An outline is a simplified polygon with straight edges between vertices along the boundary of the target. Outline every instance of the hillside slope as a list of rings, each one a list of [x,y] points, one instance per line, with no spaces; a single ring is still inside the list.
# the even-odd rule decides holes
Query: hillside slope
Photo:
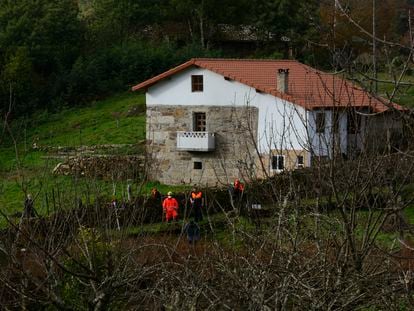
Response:
[[[91,148],[98,153],[107,153],[121,155],[142,153],[142,143],[145,138],[145,95],[132,93],[123,93],[104,100],[93,103],[87,107],[68,108],[57,113],[39,112],[27,119],[14,120],[11,133],[5,132],[1,138],[0,155],[0,210],[10,215],[17,211],[21,211],[25,193],[31,193],[36,197],[37,209],[42,213],[49,209],[47,197],[56,196],[59,192],[60,200],[64,201],[74,197],[109,195],[113,194],[122,195],[121,191],[111,181],[93,180],[77,180],[69,176],[56,176],[52,174],[53,167],[64,158],[65,152],[78,153],[81,149]],[[0,226],[5,220],[0,218]],[[106,147],[101,149],[102,144]]]

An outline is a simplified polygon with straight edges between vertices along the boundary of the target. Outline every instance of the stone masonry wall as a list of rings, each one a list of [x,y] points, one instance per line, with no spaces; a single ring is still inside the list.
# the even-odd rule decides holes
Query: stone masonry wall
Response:
[[[257,138],[257,131],[258,109],[253,107],[239,107],[229,106],[225,107],[201,106],[153,106],[147,108],[147,152],[151,161],[150,178],[166,184],[181,184],[224,185],[233,182],[234,178],[248,178],[255,174],[258,158],[252,140]],[[193,131],[193,116],[194,112],[206,112],[206,131],[215,133],[216,147],[214,151],[206,152],[198,152],[178,151],[176,147],[176,131]],[[202,162],[202,169],[194,169],[194,162]]]

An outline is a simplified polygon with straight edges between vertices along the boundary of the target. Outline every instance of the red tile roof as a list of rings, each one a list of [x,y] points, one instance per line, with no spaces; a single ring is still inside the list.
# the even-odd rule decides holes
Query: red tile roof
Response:
[[[370,108],[375,112],[383,112],[391,108],[403,110],[401,106],[381,98],[375,98],[370,94],[359,87],[337,75],[327,73],[320,71],[294,60],[262,60],[240,59],[209,59],[195,58],[133,87],[132,90],[146,89],[163,79],[181,71],[189,67],[194,66],[210,70],[223,76],[250,86],[261,92],[273,95],[291,102],[310,110],[318,108],[347,107],[365,107]],[[277,74],[279,69],[289,69],[288,88],[287,93],[280,93],[277,89]]]

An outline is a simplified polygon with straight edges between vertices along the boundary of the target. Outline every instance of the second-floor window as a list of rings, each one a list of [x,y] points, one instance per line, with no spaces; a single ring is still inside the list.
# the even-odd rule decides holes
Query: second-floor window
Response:
[[[199,132],[205,132],[206,130],[206,113],[204,112],[197,112],[193,114],[194,122],[194,131]]]
[[[192,74],[191,79],[192,92],[203,92],[203,75],[193,75]]]
[[[323,112],[320,112],[316,113],[316,119],[315,117],[316,125],[316,133],[324,133],[325,131],[325,113]]]

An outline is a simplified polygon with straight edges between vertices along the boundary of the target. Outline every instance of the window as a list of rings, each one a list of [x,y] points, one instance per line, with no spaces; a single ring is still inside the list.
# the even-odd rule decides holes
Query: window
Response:
[[[325,113],[323,112],[319,112],[317,113],[316,114],[316,133],[324,133],[325,131]]]
[[[192,92],[203,92],[203,75],[192,75],[191,78],[192,88]]]
[[[304,166],[304,156],[300,155],[298,155],[297,158],[297,167],[299,168],[303,168]]]
[[[194,162],[194,164],[193,168],[196,170],[201,170],[202,168],[202,162]]]
[[[275,155],[277,156],[272,156],[272,170],[284,170],[284,156],[282,155]]]
[[[205,132],[206,130],[206,113],[202,112],[201,112],[194,113],[194,117],[193,115],[194,121],[194,125],[193,127],[195,132]]]
[[[359,132],[361,127],[361,116],[358,114],[357,114],[355,110],[351,111],[348,111],[347,118],[347,125],[348,133],[351,134],[355,134]]]

